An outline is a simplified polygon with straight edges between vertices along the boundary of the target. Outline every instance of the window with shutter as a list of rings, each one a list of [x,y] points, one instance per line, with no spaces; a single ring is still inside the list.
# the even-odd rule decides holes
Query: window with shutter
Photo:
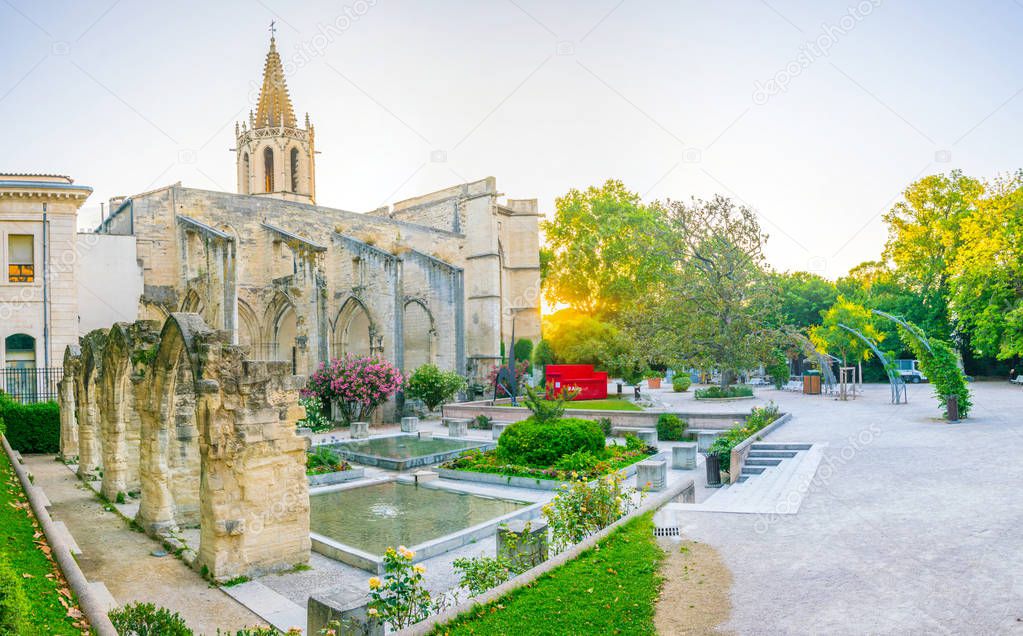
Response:
[[[34,237],[30,235],[24,235],[10,234],[8,238],[8,278],[10,283],[34,283]]]

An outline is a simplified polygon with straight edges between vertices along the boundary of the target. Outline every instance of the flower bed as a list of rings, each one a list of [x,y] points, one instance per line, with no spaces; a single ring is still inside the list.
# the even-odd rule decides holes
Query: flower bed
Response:
[[[763,407],[753,409],[744,423],[735,426],[716,439],[710,447],[709,452],[718,455],[721,470],[730,473],[732,450],[746,439],[754,435],[772,423],[781,415],[777,406],[772,403]]]
[[[699,389],[694,392],[696,399],[724,399],[751,398],[754,396],[752,387],[743,385],[736,385],[723,388],[715,386]]]
[[[538,467],[511,464],[504,461],[496,450],[482,452],[472,451],[463,456],[440,465],[440,468],[468,472],[495,474],[510,477],[521,477],[545,480],[568,481],[575,479],[593,479],[628,467],[657,453],[657,448],[640,443],[636,437],[637,441],[625,446],[615,445],[608,446],[605,457],[599,458],[592,462],[586,455],[593,455],[588,453],[574,453],[561,458],[554,466]]]

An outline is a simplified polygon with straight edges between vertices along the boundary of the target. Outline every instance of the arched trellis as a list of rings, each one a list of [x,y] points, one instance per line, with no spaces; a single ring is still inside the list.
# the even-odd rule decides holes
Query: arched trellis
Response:
[[[865,343],[876,356],[881,363],[889,379],[891,390],[891,400],[892,404],[906,403],[908,401],[905,383],[900,375],[894,371],[891,363],[883,353],[879,349],[874,341],[857,330],[839,322],[837,326],[851,333]]]
[[[904,329],[906,333],[915,338],[920,344],[926,348],[928,352],[932,352],[932,348],[928,338],[921,328],[917,326],[907,322],[888,313],[874,309],[872,313],[890,320]]]
[[[831,367],[834,357],[824,353],[820,353],[806,335],[794,329],[790,329],[785,332],[789,339],[801,349],[804,356],[808,358],[815,358],[817,362],[818,367],[821,371],[827,393],[832,393],[837,382]]]

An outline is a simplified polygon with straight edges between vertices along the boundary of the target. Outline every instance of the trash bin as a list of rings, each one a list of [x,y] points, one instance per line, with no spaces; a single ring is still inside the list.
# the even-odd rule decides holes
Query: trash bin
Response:
[[[821,394],[821,379],[820,372],[816,370],[808,370],[803,375],[803,393],[809,395],[817,395]]]
[[[707,484],[708,487],[721,487],[720,463],[720,459],[717,453],[707,453],[705,462],[706,466]]]

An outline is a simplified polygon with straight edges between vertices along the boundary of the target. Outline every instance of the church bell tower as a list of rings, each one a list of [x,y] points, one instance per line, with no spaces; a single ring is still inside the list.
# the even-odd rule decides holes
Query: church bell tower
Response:
[[[315,164],[314,129],[306,113],[304,129],[299,127],[286,85],[283,66],[272,34],[263,74],[263,80],[256,111],[249,113],[248,122],[236,123],[236,141],[238,193],[265,196],[306,203],[315,203]]]

